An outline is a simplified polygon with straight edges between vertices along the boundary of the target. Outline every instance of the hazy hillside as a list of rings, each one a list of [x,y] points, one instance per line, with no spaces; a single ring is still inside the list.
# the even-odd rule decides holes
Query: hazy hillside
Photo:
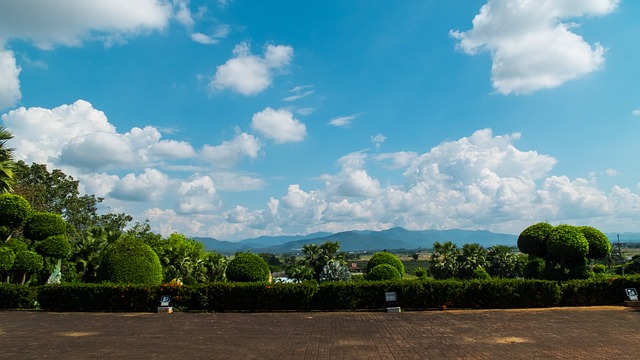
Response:
[[[342,251],[365,251],[370,250],[431,248],[434,242],[440,242],[451,241],[460,246],[469,243],[478,243],[486,247],[494,245],[504,245],[515,246],[517,241],[517,235],[495,233],[488,231],[451,230],[433,230],[413,231],[400,228],[393,228],[382,231],[350,231],[333,234],[320,233],[303,236],[288,236],[270,237],[266,236],[234,242],[222,241],[210,238],[194,238],[203,243],[209,249],[225,253],[232,253],[238,251],[244,251],[278,253],[297,252],[306,244],[314,243],[318,244],[328,241],[340,241]]]

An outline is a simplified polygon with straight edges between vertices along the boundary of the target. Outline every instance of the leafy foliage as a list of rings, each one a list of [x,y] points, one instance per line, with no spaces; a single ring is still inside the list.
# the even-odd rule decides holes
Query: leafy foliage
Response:
[[[234,258],[230,261],[226,270],[226,276],[228,280],[239,282],[256,282],[267,281],[269,277],[269,268],[265,261],[259,255],[248,253],[237,253]]]
[[[331,261],[335,260],[344,263],[345,254],[343,252],[339,252],[340,246],[339,242],[327,241],[320,245],[314,244],[308,244],[303,246],[302,251],[305,255],[305,257],[300,263],[300,265],[306,266],[313,270],[314,279],[319,280],[319,279],[324,267]]]
[[[12,153],[13,149],[6,147],[6,142],[14,137],[5,127],[0,125],[0,194],[4,194],[11,191],[15,180],[15,175],[16,165],[13,161],[13,155]]]
[[[492,277],[513,278],[520,276],[522,271],[521,264],[516,254],[514,254],[510,247],[502,245],[495,245],[488,249],[486,258],[487,262],[486,270]]]
[[[404,265],[397,256],[388,252],[378,252],[373,255],[367,264],[366,271],[368,277],[370,273],[375,267],[383,264],[387,264],[395,268],[398,273],[399,278],[403,278],[405,273]]]
[[[324,266],[322,273],[320,275],[320,282],[333,281],[347,281],[351,279],[351,274],[347,266],[341,262],[336,260],[331,260],[328,264]]]
[[[104,251],[101,263],[97,272],[98,280],[126,284],[140,284],[157,285],[162,282],[162,268],[157,255],[149,246],[138,240],[129,236],[125,236],[112,244],[108,245]]]
[[[397,268],[390,264],[386,263],[382,263],[377,265],[367,272],[366,276],[367,280],[377,281],[382,280],[400,280],[402,277],[400,273]]]
[[[72,248],[70,243],[65,235],[56,235],[48,237],[44,240],[37,242],[35,246],[37,252],[43,256],[58,259],[66,258],[70,255]]]
[[[30,240],[37,241],[43,240],[51,236],[65,234],[66,230],[66,223],[60,215],[47,212],[33,212],[26,221],[23,232],[25,237]]]
[[[435,279],[444,279],[453,278],[457,273],[458,264],[457,259],[460,253],[459,249],[450,240],[444,243],[434,242],[433,247],[433,252],[431,256],[430,272]]]
[[[11,269],[13,266],[16,256],[14,251],[10,248],[6,246],[0,246],[0,274]],[[3,280],[0,276],[0,284]]]
[[[595,228],[588,226],[582,226],[578,228],[582,234],[586,239],[588,243],[588,252],[587,257],[591,259],[597,259],[605,257],[611,252],[611,244],[609,240],[606,235],[599,230]]]
[[[519,236],[517,242],[518,247],[521,252],[530,255],[530,256],[544,258],[547,253],[546,243],[553,226],[547,223],[537,223],[526,228]]]
[[[457,272],[456,277],[462,279],[467,279],[478,278],[475,276],[480,276],[484,277],[485,276],[476,274],[479,270],[484,268],[487,263],[486,259],[487,251],[479,243],[464,244],[456,260],[457,262]],[[484,271],[485,275],[486,271]]]
[[[27,200],[18,195],[10,194],[2,194],[0,197],[0,226],[5,226],[13,230],[21,227],[25,222],[31,210],[31,207]]]
[[[17,252],[12,270],[22,275],[20,282],[21,284],[25,284],[31,275],[41,270],[44,266],[44,262],[42,256],[33,251],[27,250],[23,250]]]
[[[573,259],[583,259],[588,253],[589,249],[589,245],[586,239],[578,227],[567,225],[559,225],[552,229],[547,240],[547,250],[550,255],[556,258],[560,259],[561,267],[563,271],[568,262]]]

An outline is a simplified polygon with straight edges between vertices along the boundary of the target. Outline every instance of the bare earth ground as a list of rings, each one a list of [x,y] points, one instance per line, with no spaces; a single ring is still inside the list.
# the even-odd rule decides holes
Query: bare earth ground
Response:
[[[640,357],[640,312],[632,308],[616,307],[589,307],[516,310],[405,312],[398,314],[379,312],[198,313],[157,314],[153,313],[64,313],[17,311],[0,311],[0,359],[265,359],[634,359]]]

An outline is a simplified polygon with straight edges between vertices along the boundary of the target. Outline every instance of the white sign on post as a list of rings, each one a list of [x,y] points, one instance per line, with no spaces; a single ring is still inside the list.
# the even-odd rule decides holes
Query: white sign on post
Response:
[[[635,288],[626,288],[625,291],[627,295],[631,301],[638,301],[638,294]]]

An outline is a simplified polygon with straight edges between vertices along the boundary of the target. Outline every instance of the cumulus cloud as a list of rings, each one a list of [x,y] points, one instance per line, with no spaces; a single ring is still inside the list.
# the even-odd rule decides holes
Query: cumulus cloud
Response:
[[[132,173],[128,174],[118,181],[109,195],[115,199],[127,201],[153,201],[161,199],[165,195],[165,191],[169,184],[169,177],[165,174],[155,169],[146,168],[144,172],[138,175]]]
[[[293,48],[289,46],[279,45],[267,45],[263,57],[261,57],[251,54],[248,42],[242,42],[235,47],[233,51],[234,57],[230,59],[223,65],[217,66],[216,73],[213,77],[210,84],[211,88],[220,90],[228,88],[235,92],[245,95],[254,95],[263,91],[271,85],[273,76],[275,70],[284,70],[291,62],[293,55]]]
[[[0,40],[15,39],[22,39],[31,41],[41,48],[50,49],[55,45],[78,46],[85,40],[99,40],[112,41],[125,37],[162,29],[166,27],[172,11],[171,6],[165,2],[154,0],[118,0],[100,1],[68,0],[61,2],[43,2],[36,0],[2,2],[0,6]]]
[[[214,146],[204,145],[201,151],[201,157],[205,160],[210,162],[217,166],[224,167],[231,167],[238,163],[243,157],[247,157],[253,159],[257,158],[259,152],[262,147],[262,143],[254,136],[246,133],[240,133],[233,139],[229,141],[225,141],[220,145]]]
[[[185,159],[195,157],[196,153],[192,146],[188,142],[171,140],[162,140],[158,142],[153,144],[149,149],[149,154],[157,158],[172,159]]]
[[[291,112],[283,109],[279,110],[275,110],[269,107],[264,110],[253,115],[251,124],[251,128],[266,137],[273,140],[277,143],[296,142],[302,141],[306,135],[306,126],[295,118]]]
[[[21,67],[17,66],[15,57],[13,51],[2,51],[0,47],[0,109],[11,107],[15,105],[21,98],[21,92],[20,88],[19,75],[21,71]]]
[[[346,197],[358,197],[375,196],[381,192],[379,181],[371,177],[364,168],[365,162],[367,155],[362,152],[356,152],[344,156],[337,161],[342,169],[337,175],[324,175],[321,177],[325,182],[329,196]]]
[[[528,0],[490,0],[481,9],[479,14],[473,19],[473,28],[465,32],[451,30],[451,35],[459,40],[458,48],[471,55],[485,51],[490,53],[493,61],[492,70],[492,80],[494,88],[501,94],[526,94],[542,89],[556,87],[570,80],[579,78],[597,70],[603,65],[605,49],[598,43],[591,45],[571,29],[577,25],[562,21],[587,16],[597,16],[609,14],[618,6],[619,0],[558,1],[552,0],[532,1]]]
[[[215,210],[221,207],[222,203],[217,198],[217,192],[212,179],[208,176],[203,176],[201,177],[196,175],[194,178],[188,181],[183,181],[178,189],[179,203],[178,210],[182,213],[201,213]]]
[[[386,153],[378,154],[372,157],[373,159],[380,162],[387,163],[386,167],[391,170],[394,170],[407,167],[419,154],[415,152],[410,152],[402,151],[404,152]]]

